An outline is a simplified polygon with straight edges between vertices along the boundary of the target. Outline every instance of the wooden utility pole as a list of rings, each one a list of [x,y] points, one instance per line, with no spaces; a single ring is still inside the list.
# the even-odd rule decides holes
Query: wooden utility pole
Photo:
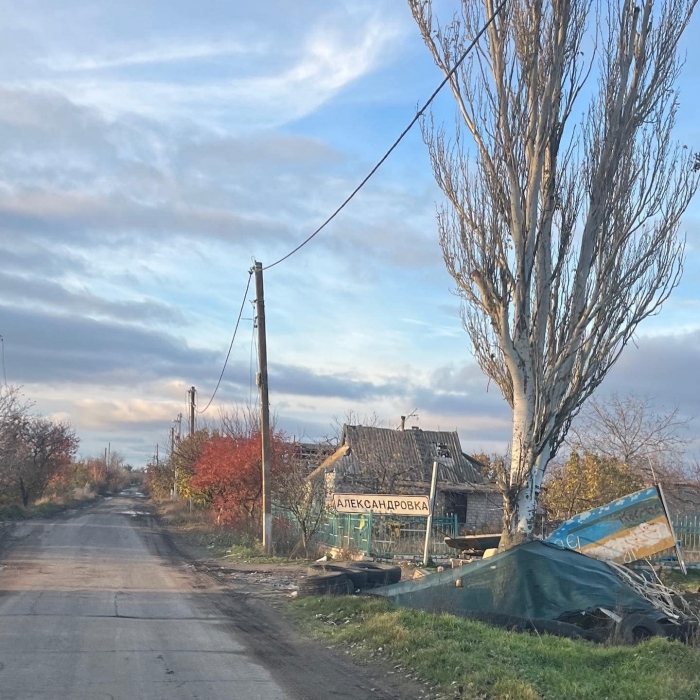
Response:
[[[196,390],[194,386],[192,386],[188,393],[190,401],[189,406],[190,413],[189,422],[189,435],[193,436],[195,432],[195,415],[196,401],[195,403]]]
[[[176,464],[175,459],[175,428],[173,425],[170,429],[170,465],[172,466]],[[174,470],[174,479],[172,495],[174,499],[177,499],[178,493],[177,477],[178,478],[177,468],[175,465]]]
[[[270,475],[271,450],[270,439],[269,402],[265,319],[263,274],[262,263],[256,261],[254,267],[256,290],[256,314],[258,337],[259,371],[257,377],[257,384],[260,390],[261,410],[262,473],[263,499],[263,547],[266,554],[271,554],[272,550],[271,480]]]

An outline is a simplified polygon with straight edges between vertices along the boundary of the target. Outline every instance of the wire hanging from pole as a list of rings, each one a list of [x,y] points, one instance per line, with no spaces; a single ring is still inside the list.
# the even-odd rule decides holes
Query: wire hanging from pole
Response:
[[[359,184],[331,215],[310,235],[291,251],[276,261],[262,268],[265,272],[288,259],[306,245],[336,217],[364,186],[387,159],[424,113],[442,89],[450,80],[476,44],[508,2],[508,0],[503,0],[480,30],[460,57],[428,99],[382,157]]]
[[[245,305],[252,277],[252,270],[250,270],[242,302],[228,350],[221,372],[214,391],[205,408],[201,410],[196,409],[197,413],[202,414],[206,412],[212,403],[217,393],[224,375],[240,323],[242,315]]]
[[[3,377],[5,387],[7,387],[6,369],[5,362],[5,353],[4,338],[0,334],[0,347],[2,363]]]

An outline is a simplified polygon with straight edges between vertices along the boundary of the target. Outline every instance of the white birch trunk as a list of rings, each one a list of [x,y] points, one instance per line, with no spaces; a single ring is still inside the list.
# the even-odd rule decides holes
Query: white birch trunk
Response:
[[[537,505],[547,464],[550,458],[548,448],[536,459],[534,465],[529,471],[525,485],[518,495],[515,528],[516,534],[524,539],[532,539],[537,512]]]

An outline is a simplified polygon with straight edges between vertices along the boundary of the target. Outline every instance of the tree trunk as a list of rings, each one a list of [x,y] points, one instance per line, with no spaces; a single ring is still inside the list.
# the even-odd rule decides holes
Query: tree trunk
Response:
[[[537,504],[546,467],[550,459],[550,448],[546,448],[538,455],[534,455],[531,446],[533,442],[531,417],[534,399],[528,397],[515,401],[514,412],[511,463],[508,486],[503,495],[504,505],[503,530],[500,548],[506,549],[533,538],[537,509]]]
[[[532,529],[528,524],[527,499],[523,494],[528,491],[529,476],[532,472],[532,454],[531,450],[532,438],[532,417],[534,405],[534,396],[529,396],[522,382],[518,382],[514,391],[512,436],[511,445],[511,464],[504,491],[504,512],[501,548],[505,549],[528,539]]]
[[[19,483],[21,494],[22,502],[24,507],[27,507],[29,503],[29,495],[28,491],[25,486],[23,479],[20,476]]]
[[[301,538],[304,555],[308,557],[308,538],[306,530],[306,528],[302,526],[301,529]]]

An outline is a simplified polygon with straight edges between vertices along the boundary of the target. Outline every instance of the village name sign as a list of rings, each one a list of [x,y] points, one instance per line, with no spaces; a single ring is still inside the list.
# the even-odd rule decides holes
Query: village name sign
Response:
[[[333,494],[334,509],[339,513],[363,513],[370,512],[377,514],[428,516],[430,511],[428,496],[416,496],[373,494]]]

